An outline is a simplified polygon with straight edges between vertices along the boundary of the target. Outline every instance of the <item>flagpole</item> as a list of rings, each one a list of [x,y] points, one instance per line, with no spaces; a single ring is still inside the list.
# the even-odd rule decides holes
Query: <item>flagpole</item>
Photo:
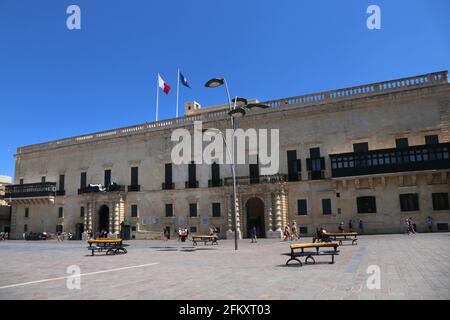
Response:
[[[156,121],[158,121],[158,116],[159,100],[159,73],[157,79],[157,84],[156,89],[157,87],[156,103]]]
[[[178,118],[178,114],[179,100],[179,90],[180,74],[180,70],[178,67],[177,72],[177,86],[176,103],[176,118]]]

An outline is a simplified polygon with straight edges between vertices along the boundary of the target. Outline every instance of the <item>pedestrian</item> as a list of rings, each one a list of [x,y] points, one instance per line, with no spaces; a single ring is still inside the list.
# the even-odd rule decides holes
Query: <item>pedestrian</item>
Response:
[[[411,216],[408,220],[409,225],[409,229],[412,234],[416,234],[412,217]]]
[[[251,241],[252,243],[256,243],[257,241],[257,234],[256,225],[253,225],[251,229]]]
[[[408,235],[410,235],[410,226],[408,218],[407,220],[406,218],[403,224],[404,226],[404,233]]]
[[[178,233],[177,231],[178,237],[177,241],[180,241],[181,240],[181,236],[182,232],[181,228],[178,228]]]
[[[339,230],[340,232],[344,232],[344,222],[342,221],[339,226]]]
[[[164,229],[164,233],[165,241],[168,241],[170,237],[170,233],[168,228],[167,227]]]
[[[428,227],[430,233],[431,231],[432,233],[433,218],[432,220],[431,216],[428,216],[426,220],[426,223]]]
[[[353,230],[353,224],[351,218],[348,223],[349,231],[352,232]]]
[[[361,220],[359,220],[359,231],[361,235],[363,232],[363,221]]]
[[[291,240],[292,240],[296,239],[295,240],[299,239],[299,238],[297,230],[297,224],[295,220],[292,222],[291,231]]]
[[[290,238],[289,226],[287,224],[284,229],[284,233],[283,234],[284,236],[283,241],[289,240]]]

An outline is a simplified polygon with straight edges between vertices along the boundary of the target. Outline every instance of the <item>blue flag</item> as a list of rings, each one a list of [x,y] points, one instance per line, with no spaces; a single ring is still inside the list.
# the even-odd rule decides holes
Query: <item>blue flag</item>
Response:
[[[189,82],[188,81],[186,77],[185,78],[181,72],[179,73],[181,85],[182,84],[185,86],[190,88]]]

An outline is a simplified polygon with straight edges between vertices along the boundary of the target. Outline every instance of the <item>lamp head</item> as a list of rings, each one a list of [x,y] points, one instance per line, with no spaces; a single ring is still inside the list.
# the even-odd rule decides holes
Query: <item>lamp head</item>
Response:
[[[223,85],[225,82],[226,81],[222,78],[212,78],[205,83],[205,87],[212,88],[214,88]]]
[[[242,107],[236,107],[236,108],[228,112],[229,115],[233,117],[241,117],[245,116],[246,112],[244,108]]]

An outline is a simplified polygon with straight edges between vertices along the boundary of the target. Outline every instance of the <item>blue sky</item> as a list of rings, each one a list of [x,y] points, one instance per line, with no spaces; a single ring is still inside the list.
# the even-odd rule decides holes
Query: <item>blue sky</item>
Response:
[[[227,77],[232,95],[268,100],[450,69],[450,0],[394,1],[366,1],[234,0],[220,1],[202,0],[128,1],[84,0],[42,0],[38,1],[0,0],[0,114],[2,134],[0,141],[0,174],[14,175],[14,154],[17,147],[55,139],[141,123],[155,120],[156,73],[160,73],[173,88],[169,95],[160,94],[160,119],[175,117],[175,101],[176,71],[178,66],[190,82],[192,89],[180,88],[180,106],[186,101],[196,100],[204,106],[226,102],[224,91],[203,88],[204,82],[214,76]],[[81,30],[67,30],[66,25],[66,9],[71,3],[81,7]],[[369,30],[366,26],[366,9],[371,3],[381,7],[381,30]]]

